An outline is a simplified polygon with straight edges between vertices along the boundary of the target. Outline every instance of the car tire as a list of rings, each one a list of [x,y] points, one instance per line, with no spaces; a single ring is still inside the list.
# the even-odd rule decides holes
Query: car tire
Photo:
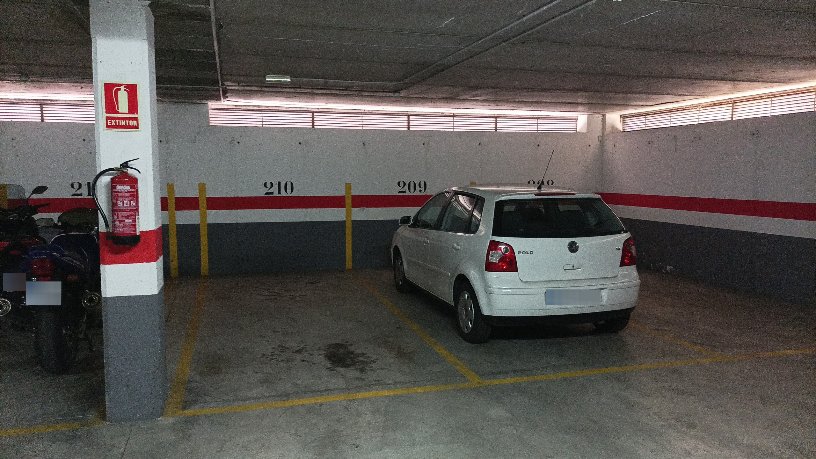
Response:
[[[617,333],[623,330],[628,324],[631,316],[627,314],[621,317],[611,319],[601,322],[596,322],[594,325],[597,331],[603,333]]]
[[[482,313],[476,296],[471,286],[466,283],[457,291],[456,298],[456,318],[457,330],[459,334],[465,341],[475,344],[483,343],[488,341],[491,331],[491,327],[486,321]]]
[[[404,293],[410,292],[413,286],[407,278],[405,274],[404,263],[400,253],[396,252],[394,256],[393,269],[395,287],[397,291]]]

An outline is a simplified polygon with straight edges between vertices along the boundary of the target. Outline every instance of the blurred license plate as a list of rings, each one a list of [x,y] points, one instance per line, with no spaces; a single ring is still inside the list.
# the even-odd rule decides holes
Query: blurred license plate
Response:
[[[62,292],[61,288],[62,286],[60,281],[28,281],[26,284],[26,305],[33,306],[57,306],[62,304]]]
[[[601,289],[548,289],[545,293],[545,300],[547,305],[576,305],[597,304],[601,303]]]

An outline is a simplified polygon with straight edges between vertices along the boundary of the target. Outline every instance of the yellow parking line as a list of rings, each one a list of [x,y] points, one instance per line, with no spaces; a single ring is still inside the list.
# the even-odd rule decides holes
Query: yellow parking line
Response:
[[[395,396],[481,388],[496,386],[595,376],[605,374],[622,373],[720,363],[755,360],[765,358],[780,358],[812,354],[816,354],[816,347],[809,347],[736,355],[679,360],[561,372],[529,376],[490,379],[464,383],[432,385],[320,396],[283,400],[190,409],[177,411],[173,416],[188,417],[266,410],[343,401],[380,398]],[[105,424],[98,418],[86,421],[0,430],[0,437],[26,435],[64,430],[73,430]]]
[[[472,383],[476,383],[481,382],[481,378],[454,355],[433,338],[416,323],[412,320],[400,309],[393,303],[385,297],[372,285],[367,280],[359,279],[360,283],[368,290],[394,315],[398,318],[416,334],[430,347]]]
[[[737,355],[678,360],[579,370],[528,376],[490,379],[454,384],[445,384],[339,394],[243,404],[199,408],[180,411],[176,415],[187,417],[267,410],[353,400],[381,398],[395,396],[483,388],[493,386],[508,385],[585,377],[617,373],[625,373],[728,362],[746,361],[764,358],[773,358],[803,355],[816,353],[816,348],[804,348]]]
[[[343,401],[355,400],[414,394],[437,392],[478,387],[480,383],[469,382],[463,383],[434,385],[403,388],[328,395],[285,400],[260,402],[247,404],[200,408],[184,410],[177,414],[180,416],[196,416],[264,410]]]
[[[189,378],[194,351],[203,314],[207,285],[207,281],[202,279],[197,290],[194,308],[193,308],[186,332],[185,338],[168,398],[165,405],[164,416],[175,416],[182,410],[186,388]]]
[[[8,207],[8,198],[7,185],[5,184],[0,184],[0,208],[7,209]]]
[[[502,385],[545,381],[592,376],[606,374],[631,372],[698,365],[727,362],[733,362],[768,358],[800,355],[816,353],[816,348],[805,348],[763,352],[735,355],[723,355],[701,358],[666,361],[610,367],[578,370],[547,374],[493,379],[483,381],[483,385]]]
[[[91,419],[73,422],[53,424],[47,424],[18,428],[0,429],[0,437],[8,437],[29,435],[61,431],[66,431],[75,430],[88,427],[92,427],[100,425],[104,423],[100,418],[95,417]]]
[[[716,357],[727,356],[728,354],[721,353],[676,337],[669,333],[658,331],[644,325],[638,322],[630,321],[629,325],[633,328],[650,335],[671,343],[676,344],[701,354]]]

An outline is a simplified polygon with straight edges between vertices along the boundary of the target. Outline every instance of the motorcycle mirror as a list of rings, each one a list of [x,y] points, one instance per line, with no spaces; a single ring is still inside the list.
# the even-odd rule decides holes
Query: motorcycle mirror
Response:
[[[29,197],[36,194],[37,195],[45,193],[48,189],[48,187],[43,185],[39,185],[41,186],[36,186],[31,192],[29,196]]]

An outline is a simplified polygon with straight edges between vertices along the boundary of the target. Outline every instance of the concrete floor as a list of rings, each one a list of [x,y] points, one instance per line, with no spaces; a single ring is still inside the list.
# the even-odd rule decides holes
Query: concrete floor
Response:
[[[0,457],[507,457],[815,457],[816,448],[816,305],[791,304],[743,295],[660,274],[644,272],[641,298],[629,328],[617,335],[595,334],[591,326],[545,327],[498,330],[487,345],[465,344],[454,331],[452,309],[425,295],[396,293],[387,270],[186,280],[167,285],[169,398],[166,417],[156,421],[112,425],[100,421],[102,362],[97,354],[86,354],[72,375],[52,377],[37,369],[29,337],[3,327],[0,342]]]

